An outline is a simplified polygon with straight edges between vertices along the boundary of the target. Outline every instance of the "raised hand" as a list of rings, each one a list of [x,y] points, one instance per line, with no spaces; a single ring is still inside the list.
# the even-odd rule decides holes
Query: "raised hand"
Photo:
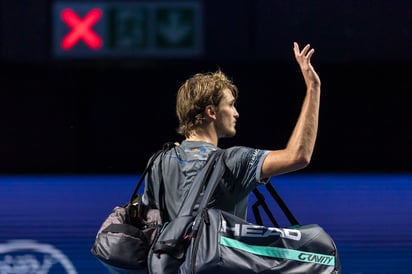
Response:
[[[294,42],[294,46],[293,50],[294,50],[295,57],[301,69],[307,87],[310,88],[319,88],[321,83],[319,77],[311,63],[311,58],[315,51],[308,43],[301,51],[297,42]]]

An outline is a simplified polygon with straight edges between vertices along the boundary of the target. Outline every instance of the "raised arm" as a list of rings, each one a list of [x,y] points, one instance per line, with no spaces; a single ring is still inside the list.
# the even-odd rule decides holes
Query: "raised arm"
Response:
[[[311,58],[314,53],[314,49],[308,44],[301,50],[296,42],[294,42],[294,54],[303,76],[306,86],[306,93],[297,122],[287,144],[286,148],[279,150],[274,150],[269,153],[264,162],[262,168],[261,177],[264,178],[294,171],[304,168],[309,164],[314,150],[318,127],[320,99],[320,89],[321,83],[319,77],[311,63]]]

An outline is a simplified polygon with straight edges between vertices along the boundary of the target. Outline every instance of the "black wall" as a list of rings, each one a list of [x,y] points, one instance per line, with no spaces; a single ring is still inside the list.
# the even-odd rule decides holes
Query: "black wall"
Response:
[[[237,144],[270,149],[282,148],[286,143],[298,115],[305,89],[299,70],[293,58],[292,44],[295,40],[302,44],[310,42],[316,50],[313,62],[322,80],[322,101],[318,141],[312,163],[304,172],[410,172],[412,165],[411,87],[412,61],[412,6],[404,1],[317,1],[316,4],[306,1],[204,1],[204,53],[199,57],[188,59],[147,59],[129,58],[125,60],[54,60],[51,54],[51,2],[41,1],[2,2],[1,18],[0,129],[0,173],[97,173],[142,172],[148,157],[166,141],[181,140],[175,133],[177,123],[174,112],[175,91],[185,79],[196,72],[221,69],[231,76],[240,89],[238,134],[235,138],[221,140],[221,147]]]

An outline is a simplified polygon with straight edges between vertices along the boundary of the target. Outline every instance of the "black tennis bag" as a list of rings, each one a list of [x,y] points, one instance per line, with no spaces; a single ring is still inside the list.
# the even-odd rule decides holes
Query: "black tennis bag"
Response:
[[[328,234],[319,225],[313,224],[286,228],[268,227],[252,224],[224,211],[216,209],[205,210],[205,215],[201,220],[201,225],[195,239],[191,240],[184,263],[180,269],[182,273],[223,273],[227,274],[244,273],[291,273],[336,274],[341,273],[340,264],[335,245]]]
[[[258,200],[253,207],[257,224],[250,223],[227,212],[217,209],[207,209],[208,202],[225,171],[224,164],[219,154],[213,162],[208,170],[210,174],[204,174],[209,181],[205,191],[201,191],[201,182],[194,185],[179,213],[179,217],[170,222],[162,232],[150,251],[148,259],[148,267],[149,273],[156,274],[194,273],[223,274],[253,273],[334,274],[341,274],[341,267],[336,246],[329,234],[318,224],[300,225],[270,183],[267,184],[267,189],[277,202],[291,223],[291,227],[281,228],[267,206],[261,193],[257,189],[253,190]],[[263,226],[258,207],[263,208],[273,223],[273,227]],[[194,208],[201,192],[203,197],[198,208]]]

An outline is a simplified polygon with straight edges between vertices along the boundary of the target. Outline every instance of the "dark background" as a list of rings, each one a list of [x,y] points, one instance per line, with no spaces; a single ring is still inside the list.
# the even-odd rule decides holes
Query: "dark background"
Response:
[[[134,58],[86,60],[57,60],[52,57],[51,24],[51,0],[25,1],[1,1],[0,50],[1,58],[0,89],[0,173],[133,173],[142,171],[148,157],[165,142],[182,140],[175,132],[177,122],[174,111],[175,93],[182,82],[196,72],[221,69],[231,77],[240,89],[238,134],[235,138],[221,140],[221,147],[237,144],[268,149],[284,148],[294,125],[306,90],[292,51],[293,40],[302,44],[311,43],[316,51],[312,61],[322,79],[322,98],[318,140],[311,165],[300,173],[326,173],[367,172],[389,173],[410,172],[412,165],[411,85],[412,63],[412,4],[405,0],[369,1],[271,1],[226,1],[208,0],[203,2],[204,28],[204,49],[202,55],[194,58]]]

